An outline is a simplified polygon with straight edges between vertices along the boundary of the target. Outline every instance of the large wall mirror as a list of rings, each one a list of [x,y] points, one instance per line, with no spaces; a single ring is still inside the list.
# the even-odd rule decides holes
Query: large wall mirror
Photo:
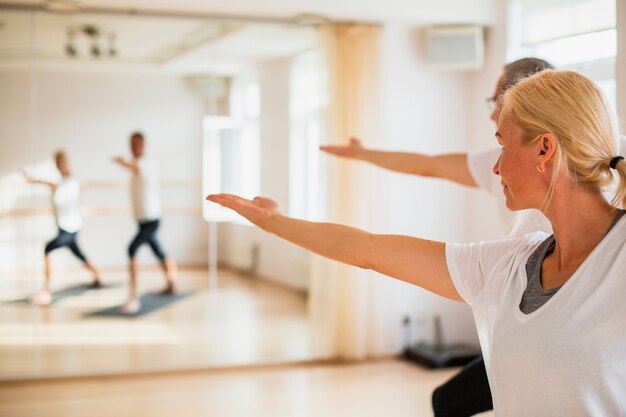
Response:
[[[322,80],[324,72],[315,29],[307,26],[193,18],[94,13],[62,13],[22,10],[2,10],[0,17],[0,345],[0,379],[13,379],[139,372],[309,360],[313,358],[307,302],[309,254],[259,233],[240,219],[203,204],[203,196],[210,192],[235,192],[249,197],[261,193],[275,197],[284,209],[301,217],[316,216],[318,179],[319,111],[325,98]],[[176,294],[159,295],[167,280],[148,244],[138,249],[138,290],[143,303],[136,315],[118,311],[128,297],[128,247],[138,228],[131,209],[131,174],[113,161],[115,157],[130,158],[129,138],[135,130],[144,133],[146,154],[158,161],[162,210],[159,237],[165,252],[178,263]],[[100,272],[101,286],[93,285],[93,273],[66,247],[49,253],[51,301],[47,306],[33,301],[43,287],[46,268],[43,248],[58,234],[49,185],[28,183],[27,179],[58,184],[61,178],[54,154],[62,149],[73,177],[80,183],[80,210],[83,226],[75,237],[83,253]]]

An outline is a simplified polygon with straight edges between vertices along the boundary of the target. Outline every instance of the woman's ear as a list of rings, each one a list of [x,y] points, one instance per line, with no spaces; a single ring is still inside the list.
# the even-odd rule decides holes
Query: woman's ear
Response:
[[[548,164],[550,164],[554,159],[556,155],[556,148],[557,144],[556,137],[551,133],[545,133],[540,136],[537,143],[539,144],[538,151],[538,162],[537,166],[539,171],[543,172]]]

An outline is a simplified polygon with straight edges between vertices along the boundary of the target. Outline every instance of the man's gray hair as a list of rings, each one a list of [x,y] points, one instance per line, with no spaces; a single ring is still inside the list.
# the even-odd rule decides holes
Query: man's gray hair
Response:
[[[542,59],[530,57],[517,60],[505,65],[504,68],[502,78],[502,84],[505,91],[514,85],[520,80],[547,69],[555,69],[553,65]]]

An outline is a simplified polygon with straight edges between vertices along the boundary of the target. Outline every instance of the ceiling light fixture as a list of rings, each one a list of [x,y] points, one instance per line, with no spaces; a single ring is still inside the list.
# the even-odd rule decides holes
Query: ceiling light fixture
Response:
[[[77,55],[77,50],[74,44],[74,37],[75,33],[73,29],[68,29],[67,32],[67,42],[65,48],[66,54],[74,59]]]
[[[116,36],[114,32],[109,32],[105,34],[98,26],[91,24],[85,24],[77,26],[69,27],[66,32],[67,38],[65,48],[65,52],[69,57],[74,58],[80,55],[89,55],[93,58],[98,59],[107,56],[112,58],[117,56],[118,52],[115,46],[115,42]],[[81,54],[76,46],[76,35],[81,35],[87,38],[88,47],[88,51],[85,51]],[[102,45],[103,41],[100,40],[104,37],[108,38],[108,45]]]
[[[109,44],[109,50],[108,50],[110,58],[111,57],[116,57],[117,55],[117,51],[114,44],[115,44],[115,37],[116,39],[115,33],[112,32],[108,34]]]
[[[44,6],[47,10],[59,12],[77,12],[83,9],[83,1],[77,0],[47,0],[44,4]]]

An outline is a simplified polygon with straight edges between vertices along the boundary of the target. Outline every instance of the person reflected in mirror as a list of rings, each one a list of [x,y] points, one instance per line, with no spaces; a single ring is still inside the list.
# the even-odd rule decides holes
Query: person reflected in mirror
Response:
[[[121,307],[121,312],[129,314],[136,314],[141,308],[141,303],[138,294],[138,262],[136,256],[139,247],[147,243],[159,261],[166,277],[166,287],[159,293],[163,295],[175,294],[176,288],[177,265],[174,260],[165,253],[157,236],[157,232],[160,225],[161,211],[158,161],[145,153],[145,136],[140,132],[133,132],[130,137],[130,147],[132,155],[132,159],[127,159],[121,156],[115,157],[114,162],[131,172],[132,177],[131,188],[132,205],[134,217],[138,224],[138,231],[128,247],[130,281],[129,286],[129,297],[126,303]]]
[[[441,296],[469,304],[473,311],[491,388],[495,414],[510,417],[536,415],[621,415],[626,406],[626,358],[623,354],[626,340],[622,335],[626,322],[626,304],[622,301],[626,288],[626,221],[623,208],[626,203],[626,164],[619,154],[619,132],[616,117],[598,87],[586,77],[573,71],[545,70],[518,82],[503,94],[495,138],[500,146],[500,154],[492,169],[499,182],[508,210],[538,209],[550,223],[552,234],[537,232],[498,241],[463,244],[439,242],[407,236],[374,234],[338,224],[311,222],[283,216],[273,200],[261,197],[250,200],[228,194],[210,195],[207,199],[233,210],[264,230],[318,254],[340,262],[374,271],[421,287]],[[613,201],[609,202],[603,192],[614,181],[618,182]]]
[[[94,275],[90,286],[97,288],[101,286],[100,272],[86,257],[77,242],[77,236],[83,225],[80,209],[80,184],[71,174],[68,157],[65,151],[59,150],[54,155],[55,164],[62,178],[59,182],[48,181],[32,178],[27,172],[23,173],[27,182],[31,184],[39,184],[47,186],[51,191],[51,198],[55,220],[58,230],[58,235],[45,246],[45,268],[44,285],[40,292],[30,297],[32,303],[38,305],[48,305],[52,302],[51,282],[52,268],[51,253],[57,249],[67,247],[83,264]]]

